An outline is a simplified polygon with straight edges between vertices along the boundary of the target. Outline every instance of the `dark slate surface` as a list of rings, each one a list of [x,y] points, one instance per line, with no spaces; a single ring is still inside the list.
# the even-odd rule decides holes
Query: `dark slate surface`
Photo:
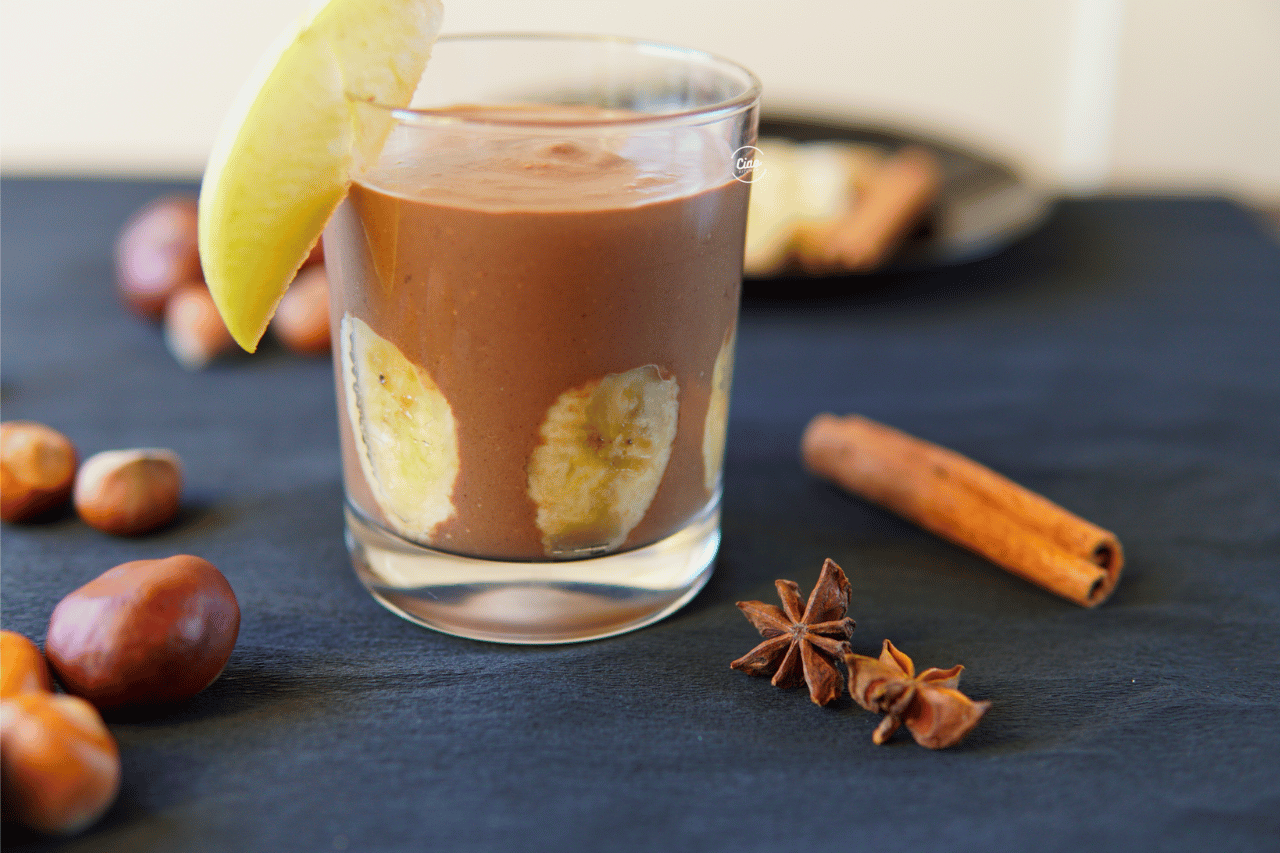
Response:
[[[997,257],[959,268],[888,278],[750,285],[744,310],[727,461],[723,552],[710,586],[682,612],[639,633],[578,646],[523,648],[481,644],[424,631],[381,610],[356,583],[342,548],[337,440],[329,365],[271,349],[191,376],[166,356],[158,332],[124,312],[112,292],[110,243],[129,212],[169,187],[145,183],[5,180],[3,187],[2,417],[39,419],[67,432],[85,454],[117,446],[168,445],[184,455],[190,479],[188,508],[177,526],[141,541],[110,540],[70,518],[3,530],[3,626],[42,640],[48,615],[62,595],[120,561],[189,551],[215,562],[235,586],[245,618],[226,674],[192,703],[162,719],[113,722],[126,772],[120,801],[86,836],[56,843],[5,826],[6,850],[547,850],[1277,850],[1280,836],[1280,250],[1241,208],[1215,200],[1100,200],[1063,203],[1040,232]],[[970,454],[1120,535],[1130,560],[1114,598],[1094,612],[1059,600],[806,475],[796,461],[804,423],[821,410],[860,412]],[[966,692],[995,706],[962,746],[934,754],[900,737],[882,748],[869,740],[878,719],[843,699],[828,709],[727,668],[758,639],[733,602],[772,596],[772,579],[787,576],[809,589],[825,556],[840,561],[853,582],[854,650],[873,654],[888,636],[922,666],[964,663]]]

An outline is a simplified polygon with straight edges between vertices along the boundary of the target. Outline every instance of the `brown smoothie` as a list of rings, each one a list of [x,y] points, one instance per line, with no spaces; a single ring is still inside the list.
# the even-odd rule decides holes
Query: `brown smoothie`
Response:
[[[364,403],[352,400],[351,366],[335,345],[347,496],[360,513],[390,530],[442,551],[494,559],[541,560],[643,546],[669,536],[718,499],[725,399],[713,405],[713,375],[727,394],[741,278],[748,185],[731,179],[729,154],[696,137],[679,142],[690,151],[675,170],[671,155],[627,129],[614,140],[566,128],[530,138],[495,137],[479,149],[445,138],[421,155],[384,153],[382,162],[355,182],[325,234],[326,262],[330,271],[335,341],[346,334],[348,348],[361,345],[351,328],[366,328],[400,352],[447,403],[456,440],[457,471],[450,484],[448,516],[413,534],[388,521],[386,501],[361,456],[369,439],[356,436]],[[544,474],[550,411],[569,411],[573,400],[625,380],[663,394],[675,433],[650,430],[643,441],[665,445],[610,464],[637,469],[666,459],[624,530],[597,532],[589,518],[570,533],[548,533],[531,483]],[[607,440],[586,427],[581,439],[585,452]],[[576,555],[555,544],[572,540],[586,549]],[[624,423],[615,444],[630,444]]]

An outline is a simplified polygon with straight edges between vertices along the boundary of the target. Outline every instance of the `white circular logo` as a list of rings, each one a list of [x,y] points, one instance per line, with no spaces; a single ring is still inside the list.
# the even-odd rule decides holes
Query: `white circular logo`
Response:
[[[741,182],[750,184],[764,176],[766,170],[764,166],[761,151],[754,146],[744,146],[733,152],[733,175],[735,179]]]

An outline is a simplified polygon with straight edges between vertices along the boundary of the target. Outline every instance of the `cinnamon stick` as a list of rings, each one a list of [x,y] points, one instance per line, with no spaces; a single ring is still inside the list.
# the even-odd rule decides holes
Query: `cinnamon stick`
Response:
[[[810,422],[802,439],[802,458],[807,469],[955,543],[972,550],[1014,574],[1081,605],[1092,608],[1106,599],[1114,589],[1123,565],[1123,550],[1115,535],[1083,519],[963,455],[857,415],[842,417],[821,413]]]
[[[819,245],[813,247],[814,236],[801,232],[799,252],[801,262],[813,269],[832,268],[856,272],[866,272],[881,266],[933,202],[939,189],[942,173],[937,156],[924,146],[908,146],[885,158],[868,179],[850,211],[831,227],[823,230]]]

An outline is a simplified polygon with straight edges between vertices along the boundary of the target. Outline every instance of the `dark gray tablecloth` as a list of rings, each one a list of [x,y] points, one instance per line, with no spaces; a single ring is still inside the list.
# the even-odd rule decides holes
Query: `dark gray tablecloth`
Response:
[[[47,842],[6,826],[6,849],[314,851],[333,850],[1256,850],[1280,848],[1280,251],[1243,209],[1215,200],[1106,200],[1063,203],[1042,230],[999,256],[955,269],[817,285],[801,281],[749,287],[741,328],[727,461],[723,549],[711,584],[682,612],[641,632],[580,646],[526,648],[481,644],[424,631],[381,610],[355,581],[342,546],[336,424],[328,363],[271,350],[188,375],[166,355],[158,331],[124,312],[113,293],[110,253],[114,233],[132,209],[167,188],[149,183],[9,181],[3,183],[3,417],[39,419],[67,432],[83,452],[140,445],[171,446],[186,459],[190,496],[180,524],[148,539],[113,540],[68,517],[45,525],[3,528],[3,626],[43,640],[48,614],[62,595],[123,560],[190,552],[214,561],[232,582],[245,614],[238,645],[221,680],[167,718],[112,723],[124,757],[123,793],[99,827],[70,842]],[[970,454],[1120,535],[1129,563],[1114,598],[1094,612],[1064,602],[805,474],[796,460],[800,431],[822,410],[857,411]],[[924,666],[964,663],[966,692],[994,703],[986,719],[960,748],[931,753],[902,736],[879,748],[869,738],[878,718],[843,699],[826,709],[727,667],[759,639],[733,602],[773,596],[772,580],[792,577],[808,592],[826,556],[840,562],[853,582],[854,650],[874,654],[887,636]]]

